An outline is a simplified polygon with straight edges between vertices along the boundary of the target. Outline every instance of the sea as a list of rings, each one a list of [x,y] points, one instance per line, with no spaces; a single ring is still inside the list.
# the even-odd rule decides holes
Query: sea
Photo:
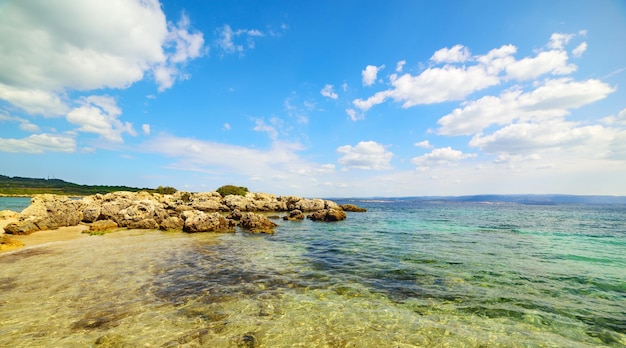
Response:
[[[339,222],[289,221],[278,220],[274,235],[252,234],[239,230],[223,234],[125,230],[0,254],[0,347],[19,347],[626,347],[626,204],[567,204],[537,205],[501,202],[463,202],[403,199],[337,200],[367,208],[367,213],[348,213],[347,219]]]

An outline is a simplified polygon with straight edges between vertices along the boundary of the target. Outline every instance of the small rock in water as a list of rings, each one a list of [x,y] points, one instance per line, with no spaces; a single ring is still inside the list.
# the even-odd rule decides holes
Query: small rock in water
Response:
[[[237,342],[237,347],[242,348],[252,348],[256,347],[257,343],[257,340],[253,333],[247,333],[240,337],[238,341]]]

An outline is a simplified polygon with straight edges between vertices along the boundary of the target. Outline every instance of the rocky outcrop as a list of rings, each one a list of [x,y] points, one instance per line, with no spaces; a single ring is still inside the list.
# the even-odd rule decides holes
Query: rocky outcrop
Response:
[[[344,211],[351,212],[364,212],[368,211],[366,209],[353,204],[342,204],[338,206]]]
[[[188,232],[207,232],[230,231],[234,231],[235,226],[235,222],[227,219],[221,214],[216,212],[210,213],[195,210],[193,211],[186,211],[181,214],[184,221],[183,231]]]
[[[343,210],[337,209],[323,209],[307,216],[310,219],[314,221],[340,221],[346,219],[347,215]]]
[[[290,210],[289,215],[283,217],[283,220],[302,220],[306,217],[305,216],[302,211],[298,210],[299,209],[295,209],[291,211]]]
[[[17,218],[17,222],[6,225],[5,232],[15,234],[27,234],[40,230],[48,230],[66,226],[73,226],[82,222],[91,226],[92,231],[99,231],[117,228],[181,230],[189,232],[232,231],[239,221],[241,227],[250,231],[270,233],[276,225],[264,215],[249,213],[270,212],[290,212],[284,219],[289,220],[303,220],[305,212],[313,212],[308,218],[318,221],[341,221],[347,217],[341,207],[332,201],[320,199],[309,199],[296,196],[277,196],[264,193],[249,193],[245,196],[231,195],[223,197],[217,192],[192,193],[180,191],[170,195],[145,192],[132,192],[120,191],[111,193],[88,196],[80,200],[71,199],[65,196],[49,195],[38,195],[33,198],[30,206],[18,214],[12,213],[10,217]],[[2,211],[3,216],[10,216]],[[225,216],[226,211],[231,213]]]
[[[240,222],[240,227],[248,230],[254,233],[262,233],[273,234],[274,232],[274,228],[278,225],[271,221],[266,217],[262,215],[249,212],[242,215]]]
[[[43,230],[49,230],[67,226],[76,226],[82,219],[81,201],[73,200],[65,196],[60,196],[48,194],[34,196],[31,200],[31,205],[25,209],[19,214],[18,221],[5,226],[5,232],[12,234],[29,234],[36,231]]]

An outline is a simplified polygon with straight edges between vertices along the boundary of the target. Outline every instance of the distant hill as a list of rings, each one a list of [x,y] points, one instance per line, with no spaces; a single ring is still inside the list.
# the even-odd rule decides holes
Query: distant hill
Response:
[[[130,191],[134,192],[144,190],[151,190],[144,188],[139,188],[124,186],[111,186],[99,185],[95,186],[89,185],[81,185],[58,179],[43,179],[19,177],[11,177],[0,175],[0,195],[28,195],[48,193],[74,196],[79,196],[90,195],[98,193],[107,193],[117,191]]]
[[[479,203],[483,202],[496,203],[512,203],[532,205],[580,204],[626,204],[626,196],[592,195],[575,195],[553,194],[509,194],[497,195],[493,194],[491,195],[446,196],[427,196],[405,197],[392,198],[386,197],[379,197],[361,198],[357,199],[371,200],[412,201],[435,201],[458,202],[470,202]]]

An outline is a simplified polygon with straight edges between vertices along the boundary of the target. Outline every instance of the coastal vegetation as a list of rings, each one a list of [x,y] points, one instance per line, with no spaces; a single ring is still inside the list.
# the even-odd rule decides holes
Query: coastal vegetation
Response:
[[[59,179],[34,178],[18,177],[12,177],[0,175],[0,195],[13,195],[18,196],[22,195],[27,196],[38,194],[44,194],[48,193],[53,194],[73,196],[85,196],[99,193],[102,194],[119,191],[127,191],[136,192],[144,190],[149,191],[154,191],[149,189],[124,186],[90,185],[82,185],[69,182]]]
[[[245,196],[249,192],[248,188],[239,186],[231,185],[224,185],[217,189],[216,192],[217,192],[223,197],[225,197],[229,195],[234,195]]]

